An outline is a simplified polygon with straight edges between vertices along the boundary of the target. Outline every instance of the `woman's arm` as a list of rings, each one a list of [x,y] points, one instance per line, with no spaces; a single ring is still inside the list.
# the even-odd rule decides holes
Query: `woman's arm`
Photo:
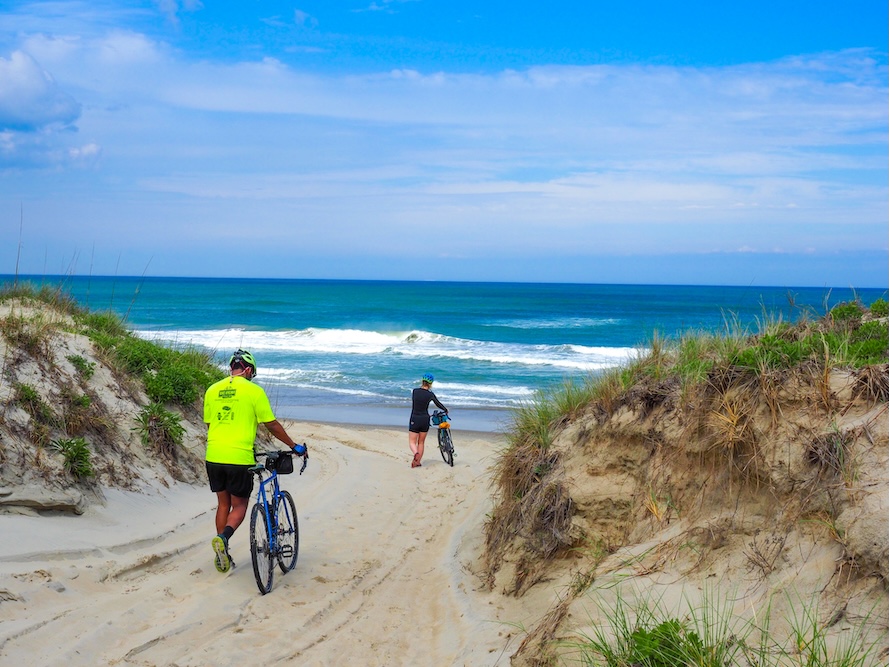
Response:
[[[448,413],[448,409],[438,400],[434,393],[430,392],[432,395],[432,399],[436,405],[438,407],[446,413]]]

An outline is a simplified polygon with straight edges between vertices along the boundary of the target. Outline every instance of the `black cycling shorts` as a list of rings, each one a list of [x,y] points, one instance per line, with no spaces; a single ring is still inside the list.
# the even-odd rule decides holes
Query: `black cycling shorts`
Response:
[[[250,470],[251,466],[247,465],[227,464],[215,463],[206,461],[206,468],[211,491],[215,492],[226,491],[232,495],[241,498],[250,498],[253,488],[253,474]]]
[[[410,432],[423,433],[428,432],[430,428],[430,417],[428,413],[412,413],[410,417],[409,428]]]

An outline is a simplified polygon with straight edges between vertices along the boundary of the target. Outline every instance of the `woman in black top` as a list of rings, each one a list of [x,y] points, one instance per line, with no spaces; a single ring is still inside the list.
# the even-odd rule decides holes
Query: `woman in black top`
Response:
[[[430,427],[430,417],[428,413],[429,402],[434,402],[437,407],[447,413],[447,408],[441,403],[430,389],[434,379],[432,375],[427,373],[423,376],[421,386],[412,390],[412,408],[409,425],[409,445],[413,455],[411,466],[413,468],[421,466],[421,462],[424,452],[425,440]]]

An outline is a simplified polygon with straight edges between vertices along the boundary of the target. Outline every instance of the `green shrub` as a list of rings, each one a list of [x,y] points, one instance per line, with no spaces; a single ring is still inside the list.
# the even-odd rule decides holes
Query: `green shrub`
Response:
[[[889,359],[889,328],[885,323],[872,321],[842,330],[836,330],[803,332],[799,339],[785,338],[769,334],[751,339],[749,344],[734,355],[729,361],[734,365],[755,370],[768,369],[789,369],[807,361],[825,361],[859,367],[871,364],[886,363]],[[840,321],[847,323],[849,319]]]
[[[846,302],[835,305],[830,311],[830,316],[834,322],[844,322],[859,319],[863,313],[863,309],[860,303],[856,301]]]
[[[880,298],[873,302],[870,307],[871,314],[877,317],[885,317],[889,316],[889,303],[885,298]]]
[[[871,321],[861,324],[851,335],[852,342],[857,342],[871,340],[883,341],[889,344],[889,327],[886,323],[875,321]]]
[[[147,372],[144,376],[144,381],[147,394],[151,400],[160,403],[175,403],[181,405],[191,405],[208,385],[203,385],[204,377],[193,367],[179,360],[174,360],[169,363],[163,365],[156,371]]]
[[[690,659],[704,654],[703,645],[698,635],[692,630],[687,629],[677,620],[673,619],[664,621],[650,630],[640,626],[631,633],[631,652],[627,659],[632,664],[640,664],[652,667],[670,667],[688,664]],[[695,661],[691,664],[699,664]]]
[[[113,338],[120,338],[129,334],[119,317],[111,311],[104,312],[84,313],[77,320],[91,332],[99,334],[104,334]]]
[[[92,400],[89,395],[73,395],[70,397],[69,404],[74,407],[85,409],[90,407]]]
[[[94,476],[94,471],[91,462],[91,454],[86,440],[81,437],[55,440],[51,443],[51,447],[62,454],[65,468],[70,474],[79,479],[89,478]]]
[[[154,402],[144,408],[137,417],[134,429],[139,435],[143,445],[153,448],[169,460],[176,460],[177,452],[177,447],[181,445],[186,430],[181,424],[181,419],[179,415],[165,409],[162,404]]]
[[[114,346],[114,358],[123,365],[124,369],[128,372],[139,375],[152,371],[163,366],[172,355],[172,351],[149,341],[127,334],[119,339]]]
[[[105,353],[111,353],[118,339],[104,332],[88,330],[86,334],[99,350]]]
[[[844,361],[855,367],[859,368],[868,365],[886,363],[889,359],[889,325],[883,322],[875,321],[863,322],[857,329],[850,331],[847,338],[843,343]]]
[[[793,367],[817,354],[819,350],[816,337],[811,336],[798,340],[788,339],[772,334],[766,334],[755,340],[751,346],[739,351],[731,362],[735,365],[755,369],[767,368],[776,369]]]
[[[7,299],[40,300],[72,316],[79,327],[78,332],[86,335],[119,372],[132,375],[141,380],[152,402],[190,406],[198,399],[209,385],[225,376],[217,366],[211,355],[195,349],[177,350],[137,337],[125,327],[123,321],[113,311],[91,312],[79,308],[74,300],[59,291],[46,288],[39,290],[27,285],[15,285],[0,291],[0,301]],[[40,321],[26,321],[19,317],[8,317],[0,321],[0,333],[13,344],[27,351],[34,357],[46,357],[48,332],[57,325]],[[95,370],[95,364],[78,355],[67,357],[85,381],[91,378]],[[28,410],[34,415],[37,408],[32,405]]]
[[[171,403],[184,406],[190,406],[201,396],[208,386],[225,376],[208,354],[194,349],[178,350],[165,347],[157,343],[140,338],[120,328],[123,333],[107,333],[116,329],[102,317],[102,330],[89,330],[88,335],[121,371],[136,376],[142,381],[149,399],[153,402],[165,404]]]
[[[66,357],[72,364],[78,372],[83,380],[88,380],[93,376],[95,369],[95,363],[88,361],[79,355],[70,355]]]
[[[28,385],[20,383],[13,383],[13,390],[12,403],[24,409],[36,423],[46,426],[57,426],[58,420],[49,406],[35,389]]]

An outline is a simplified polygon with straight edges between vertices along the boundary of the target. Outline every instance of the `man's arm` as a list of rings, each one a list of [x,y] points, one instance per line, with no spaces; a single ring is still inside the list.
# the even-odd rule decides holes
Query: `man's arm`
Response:
[[[271,434],[280,441],[282,442],[292,449],[296,447],[297,443],[289,436],[283,426],[276,420],[264,423],[264,425]]]

